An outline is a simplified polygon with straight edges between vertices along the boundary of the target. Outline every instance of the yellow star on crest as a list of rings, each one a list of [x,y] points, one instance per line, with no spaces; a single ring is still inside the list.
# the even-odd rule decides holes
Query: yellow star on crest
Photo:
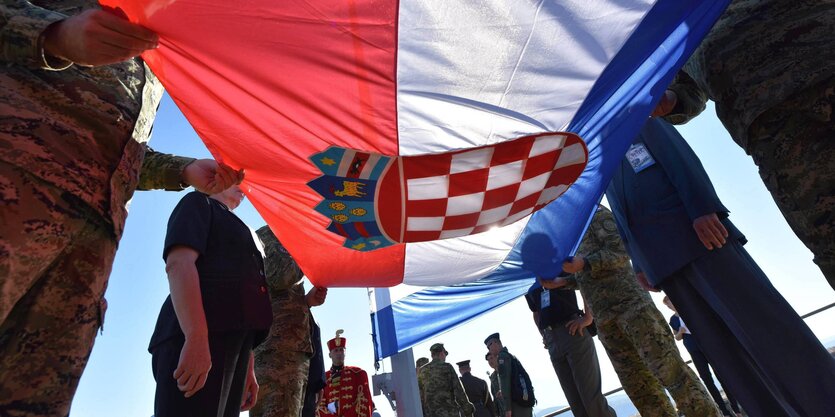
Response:
[[[364,243],[357,243],[359,244],[352,245],[352,249],[359,250],[360,250],[366,247],[366,244]]]
[[[334,165],[335,163],[336,162],[332,159],[328,157],[325,157],[321,159],[320,158],[320,162],[325,165],[330,166]]]

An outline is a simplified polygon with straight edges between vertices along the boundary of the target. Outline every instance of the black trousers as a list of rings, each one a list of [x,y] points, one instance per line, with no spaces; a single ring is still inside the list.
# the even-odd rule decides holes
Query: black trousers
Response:
[[[835,417],[835,362],[806,324],[775,288],[742,246],[735,242],[730,243],[699,258],[665,279],[660,285],[667,294],[699,342],[700,347],[722,380],[733,393],[747,414],[752,417]]]
[[[703,351],[691,337],[689,342],[685,341],[684,345],[688,351],[699,375],[709,393],[716,403],[723,415],[731,415],[726,404],[714,382],[709,362]],[[734,413],[740,413],[739,406],[730,389],[726,387],[721,378],[717,376],[723,388],[728,399],[729,404]]]
[[[245,387],[248,362],[252,346],[253,336],[251,331],[238,331],[234,332],[210,333],[209,342],[212,364],[205,386],[189,398],[184,398],[184,393],[179,390],[173,374],[177,367],[184,340],[179,338],[166,341],[154,348],[152,355],[152,364],[154,377],[157,383],[154,407],[154,417],[238,417]]]

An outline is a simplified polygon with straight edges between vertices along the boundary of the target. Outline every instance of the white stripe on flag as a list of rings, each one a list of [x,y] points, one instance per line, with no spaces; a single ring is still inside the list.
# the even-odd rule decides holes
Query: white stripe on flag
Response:
[[[477,2],[449,2],[445,0],[400,1],[397,66],[398,141],[401,156],[443,152],[497,143],[530,134],[563,130],[569,123],[599,76],[655,2],[651,0],[624,2],[616,0],[565,0],[558,2],[508,2],[504,0],[481,0]],[[524,219],[508,226],[476,235],[431,242],[407,243],[404,283],[432,285],[472,281],[489,274],[504,260],[528,221]],[[542,196],[561,193],[560,189],[551,189]],[[571,12],[571,18],[565,18],[566,10]]]
[[[337,172],[337,176],[346,177],[349,169],[352,163],[356,153],[355,151],[350,149],[346,149],[340,162]]]
[[[380,154],[371,154],[368,159],[361,172],[359,178],[364,179],[369,179],[373,171],[380,159]]]

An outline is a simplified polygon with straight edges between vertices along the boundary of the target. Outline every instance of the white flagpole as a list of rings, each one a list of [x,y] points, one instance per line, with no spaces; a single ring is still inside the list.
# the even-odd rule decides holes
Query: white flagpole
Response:
[[[414,356],[411,347],[390,357],[392,372],[383,378],[379,375],[374,378],[375,386],[377,381],[381,383],[379,388],[383,391],[393,392],[395,401],[397,417],[423,417],[419,394]],[[370,297],[372,312],[376,305],[390,305],[390,294],[388,288],[373,288],[373,295]],[[382,338],[387,335],[377,335]]]

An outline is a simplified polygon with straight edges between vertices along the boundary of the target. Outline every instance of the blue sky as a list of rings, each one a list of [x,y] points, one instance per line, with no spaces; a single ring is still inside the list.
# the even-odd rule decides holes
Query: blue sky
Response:
[[[103,335],[99,336],[74,401],[71,417],[149,417],[153,412],[154,383],[147,346],[160,306],[169,292],[161,252],[168,216],[184,193],[153,191],[136,193],[130,207],[130,214],[115,262],[107,293],[109,306]],[[812,255],[791,232],[762,183],[751,160],[729,137],[710,106],[700,117],[679,129],[700,157],[725,205],[731,210],[731,218],[749,239],[748,250],[777,288],[801,315],[835,300],[835,294],[812,261]],[[566,402],[524,300],[518,299],[462,326],[414,347],[414,357],[427,356],[431,343],[444,342],[449,353],[448,362],[472,359],[473,375],[483,378],[488,368],[483,358],[485,351],[482,341],[486,335],[499,331],[511,351],[523,362],[531,375],[541,409],[562,405]],[[326,304],[313,310],[326,342],[338,328],[345,329],[348,342],[347,363],[362,367],[373,375],[374,367],[367,289],[363,288],[330,289]],[[156,121],[152,146],[159,151],[194,157],[210,157],[209,153],[172,101],[166,95]],[[823,341],[835,342],[835,308],[806,321]],[[604,391],[620,386],[602,347],[596,341],[602,370]],[[247,201],[235,212],[253,229],[265,223]],[[374,397],[383,416],[393,415],[383,397]],[[660,302],[661,296],[653,296],[665,317],[671,313]],[[380,372],[391,369],[385,360]],[[680,346],[683,356],[687,358],[686,351]]]

